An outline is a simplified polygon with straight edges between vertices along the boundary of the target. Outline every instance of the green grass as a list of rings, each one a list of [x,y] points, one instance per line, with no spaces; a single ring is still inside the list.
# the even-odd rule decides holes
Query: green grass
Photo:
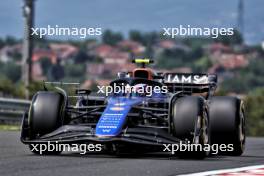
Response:
[[[0,131],[19,131],[20,130],[20,126],[18,125],[6,125],[0,124]]]

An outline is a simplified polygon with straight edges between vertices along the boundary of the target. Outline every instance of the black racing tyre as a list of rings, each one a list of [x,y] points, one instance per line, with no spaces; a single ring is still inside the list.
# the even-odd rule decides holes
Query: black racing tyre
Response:
[[[63,96],[59,93],[56,92],[42,91],[40,92],[39,92],[33,97],[31,105],[29,111],[28,124],[29,122],[29,137],[32,139],[37,139],[37,138],[53,131],[62,126],[64,122],[63,117],[64,119],[64,100]],[[47,153],[43,153],[45,154],[49,154],[48,151]],[[52,154],[56,153],[57,152],[52,152]],[[37,152],[32,152],[35,153],[39,153]]]
[[[177,99],[172,104],[171,115],[173,130],[173,135],[179,139],[183,141],[188,141],[192,144],[200,144],[202,150],[197,151],[179,152],[180,156],[184,157],[203,158],[209,155],[210,150],[204,150],[205,145],[209,146],[210,142],[209,133],[209,126],[208,115],[206,106],[205,102],[203,98],[198,96],[187,96]]]
[[[243,101],[235,97],[220,96],[218,97],[213,97],[210,101],[209,109],[210,131],[210,136],[212,144],[224,144],[233,146],[233,151],[230,150],[223,152],[223,154],[239,156],[243,153],[245,146],[246,135],[245,134],[245,121],[244,106]]]

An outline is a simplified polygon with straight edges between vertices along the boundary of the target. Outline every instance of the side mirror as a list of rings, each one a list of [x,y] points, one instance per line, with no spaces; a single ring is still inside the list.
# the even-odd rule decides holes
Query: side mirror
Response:
[[[89,95],[91,92],[91,90],[85,89],[77,89],[76,91],[75,89],[75,94],[80,95]]]
[[[215,74],[211,74],[209,75],[208,76],[208,81],[211,83],[215,83],[216,85],[217,81],[217,75]]]
[[[118,71],[117,76],[119,79],[125,78],[129,76],[127,72],[119,72]]]

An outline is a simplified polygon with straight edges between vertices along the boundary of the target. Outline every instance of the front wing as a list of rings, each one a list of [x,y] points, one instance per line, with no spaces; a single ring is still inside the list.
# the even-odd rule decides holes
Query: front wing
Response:
[[[129,143],[145,145],[150,145],[161,146],[164,144],[176,144],[180,143],[180,139],[178,139],[172,136],[167,132],[163,129],[155,128],[128,128],[123,130],[120,135],[116,136],[95,136],[95,128],[91,128],[90,126],[80,125],[65,125],[50,133],[42,136],[37,139],[29,139],[22,131],[21,140],[24,144],[55,142],[58,143],[99,143],[103,144],[110,143]]]

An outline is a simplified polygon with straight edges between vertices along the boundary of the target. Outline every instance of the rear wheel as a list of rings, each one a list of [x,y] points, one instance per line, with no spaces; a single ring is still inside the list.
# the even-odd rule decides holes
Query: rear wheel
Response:
[[[244,105],[242,101],[237,98],[233,97],[228,97],[222,96],[224,97],[212,97],[210,104],[210,109],[209,113],[210,117],[210,121],[211,135],[212,143],[217,144],[221,144],[232,145],[233,150],[224,151],[223,154],[240,156],[243,152],[245,147],[245,142],[246,138],[245,133],[245,120]]]
[[[205,103],[203,97],[190,96],[186,96],[188,97],[183,97],[178,99],[173,103],[172,108],[172,117],[173,135],[183,141],[189,141],[189,144],[195,144],[192,147],[193,151],[183,152],[179,152],[180,156],[184,157],[203,158],[209,155],[210,151],[210,148],[205,149],[206,145],[210,145],[209,130],[209,125],[208,116]]]
[[[64,124],[64,99],[62,95],[56,92],[48,92],[44,91],[46,92],[39,92],[33,97],[29,112],[28,122],[29,130],[29,138],[32,139],[38,139],[38,138],[55,130]],[[55,151],[49,152],[51,151],[46,151],[42,153],[45,154],[58,154],[62,152],[60,151]],[[34,153],[36,154],[40,154],[39,151],[33,150],[32,149],[32,145],[29,145],[30,150]]]

